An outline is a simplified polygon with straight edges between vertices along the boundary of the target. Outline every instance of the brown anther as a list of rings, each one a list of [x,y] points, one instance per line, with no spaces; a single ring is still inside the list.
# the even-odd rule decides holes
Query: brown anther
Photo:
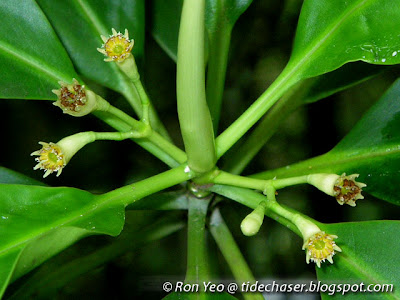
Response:
[[[78,111],[80,106],[86,105],[85,104],[86,100],[86,96],[85,91],[83,86],[79,85],[74,85],[71,91],[68,87],[65,86],[60,89],[60,102],[63,107],[68,109],[72,111]]]
[[[339,204],[348,204],[352,206],[355,206],[355,201],[359,199],[362,199],[361,193],[362,191],[361,186],[365,186],[364,184],[356,183],[354,178],[352,176],[348,176],[342,175],[342,177],[338,179],[334,187],[334,192],[336,199],[337,200]]]

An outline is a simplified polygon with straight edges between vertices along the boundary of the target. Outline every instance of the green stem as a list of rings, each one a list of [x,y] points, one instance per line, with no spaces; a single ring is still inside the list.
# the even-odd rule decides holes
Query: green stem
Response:
[[[305,88],[303,83],[297,85],[293,88],[278,101],[264,117],[248,138],[231,156],[227,158],[227,165],[223,168],[234,174],[240,174],[274,134],[285,119],[302,104],[302,97],[307,89]]]
[[[145,109],[145,105],[150,105],[150,101],[148,96],[139,77],[138,79],[132,80],[133,83],[137,91],[142,102],[142,105],[144,111]],[[147,108],[148,110],[148,107]]]
[[[143,124],[139,121],[133,118],[121,110],[111,105],[110,105],[106,111],[113,115],[117,117],[134,128],[143,127]]]
[[[287,68],[285,68],[278,78],[271,85],[244,113],[221,134],[220,134],[216,140],[217,157],[219,158],[235,144],[280,98],[285,92],[295,84],[298,80],[294,71]]]
[[[206,252],[206,236],[205,227],[207,211],[210,198],[199,199],[191,195],[189,198],[188,225],[188,238],[187,261],[186,282],[191,283],[201,283],[209,280],[209,276]]]
[[[291,165],[290,166],[266,171],[255,174],[249,175],[253,178],[267,179],[275,177],[287,177],[311,174],[316,173],[334,173],[333,165],[338,163],[338,158],[332,155],[331,156],[329,152],[322,155],[305,160]]]
[[[155,131],[151,131],[153,132],[145,138],[139,139],[134,139],[135,142],[158,158],[171,167],[177,167],[182,163],[186,161],[186,154],[180,149],[168,141]],[[134,119],[125,113],[116,108],[111,111],[113,112],[95,112],[95,115],[109,125],[117,130],[122,131],[127,131],[131,130],[132,126],[138,123],[143,127],[144,124]]]
[[[209,190],[223,196],[233,200],[255,210],[262,201],[266,201],[267,205],[265,212],[265,215],[271,218],[280,223],[291,230],[295,233],[301,236],[299,229],[290,220],[286,218],[281,215],[282,211],[276,208],[281,205],[276,203],[273,199],[268,199],[263,195],[251,190],[235,187],[219,185],[213,185]],[[282,206],[280,206],[286,210],[296,214],[301,214],[289,208]]]
[[[231,27],[222,20],[221,21],[222,16],[218,16],[218,24],[215,31],[210,34],[209,55],[207,76],[206,95],[208,105],[213,123],[214,132],[218,132],[218,127],[220,116],[224,88],[228,57],[231,35]],[[217,1],[216,5],[218,6],[221,2]],[[223,8],[217,7],[220,11]]]
[[[155,131],[152,131],[152,132],[149,136],[144,139],[147,140],[158,147],[160,149],[161,149],[172,157],[180,164],[181,164],[187,161],[187,158],[186,153],[167,140]]]
[[[133,184],[122,187],[99,196],[98,201],[105,205],[113,204],[118,205],[122,204],[126,206],[144,197],[178,184],[193,178],[196,174],[189,169],[187,165],[182,165],[178,167],[164,172],[140,181]]]
[[[232,174],[222,171],[220,171],[218,175],[213,178],[213,183],[218,184],[222,184],[252,189],[264,191],[270,185],[275,189],[281,189],[290,186],[300,184],[307,183],[308,175],[288,178],[280,179],[266,180],[260,179],[241,176]]]
[[[205,93],[205,73],[204,50],[204,36],[205,0],[185,0],[183,6],[182,10],[178,44],[177,75],[177,97],[178,113],[181,130],[190,168],[200,173],[204,173],[212,169],[215,165],[216,159],[213,128],[210,112],[207,105]]]
[[[130,81],[126,86],[126,91],[125,89],[124,95],[132,105],[136,113],[139,117],[140,118],[142,118],[143,114],[143,108],[141,102],[141,100],[134,86]],[[162,136],[166,139],[170,141],[170,138],[168,133],[164,126],[160,120],[157,113],[154,108],[152,104],[153,103],[150,103],[148,108],[151,127]],[[135,103],[135,105],[132,104]]]
[[[220,213],[219,209],[215,209],[212,214],[210,220],[210,230],[212,235],[218,246],[229,266],[235,278],[240,286],[243,282],[255,283],[255,279],[241,252],[232,235],[228,227],[224,221]],[[259,293],[243,293],[244,299],[249,300],[261,300],[265,298]]]

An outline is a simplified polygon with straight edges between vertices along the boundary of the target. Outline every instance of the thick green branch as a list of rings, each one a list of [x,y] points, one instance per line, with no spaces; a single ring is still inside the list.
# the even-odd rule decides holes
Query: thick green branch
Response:
[[[100,196],[97,202],[104,204],[113,204],[118,205],[122,204],[126,206],[142,198],[178,184],[193,178],[196,174],[192,171],[191,171],[187,165],[182,165],[178,167],[148,178],[127,186],[122,187],[107,193]]]
[[[208,262],[206,254],[206,232],[205,227],[207,211],[210,198],[199,199],[192,196],[189,197],[188,236],[187,265],[186,277],[185,281],[189,283],[201,283],[209,280]]]
[[[212,169],[215,165],[216,159],[213,130],[211,116],[207,105],[205,93],[205,73],[204,50],[204,34],[205,30],[204,25],[205,0],[185,0],[183,6],[181,18],[178,46],[177,73],[177,99],[179,120],[189,166],[195,171],[203,173]]]

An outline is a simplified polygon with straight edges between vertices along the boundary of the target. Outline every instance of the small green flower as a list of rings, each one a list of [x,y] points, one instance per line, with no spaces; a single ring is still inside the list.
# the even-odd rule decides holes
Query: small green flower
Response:
[[[73,79],[73,83],[69,84],[62,81],[59,81],[61,88],[52,90],[53,93],[57,95],[58,100],[52,104],[61,108],[64,113],[77,117],[86,115],[90,113],[96,109],[96,94],[89,90],[85,89],[85,86],[80,84],[76,79]]]
[[[57,172],[56,177],[60,175],[63,169],[68,163],[73,156],[83,147],[89,143],[93,142],[95,139],[95,134],[92,132],[82,132],[64,138],[56,143],[38,142],[43,147],[39,150],[35,151],[31,153],[31,156],[39,156],[34,159],[38,162],[34,169],[35,170],[40,169],[45,171],[44,178],[53,173],[53,172]]]
[[[316,263],[319,268],[321,267],[321,262],[328,260],[333,265],[333,257],[336,252],[334,251],[341,252],[342,250],[336,244],[334,240],[338,238],[336,235],[331,235],[327,234],[323,231],[319,231],[311,236],[304,240],[304,243],[302,249],[306,251],[306,259],[307,265],[311,261]]]
[[[354,181],[360,174],[353,174],[348,176],[344,173],[336,180],[334,187],[334,195],[337,201],[340,205],[347,204],[351,206],[356,206],[356,201],[360,199],[365,199],[361,194],[362,188],[366,186],[366,184]]]
[[[360,174],[353,174],[348,176],[344,173],[340,176],[336,174],[326,174],[322,173],[320,174],[314,174],[308,175],[307,180],[308,183],[315,186],[320,190],[331,196],[335,197],[337,201],[340,205],[347,204],[351,206],[356,206],[356,200],[365,198],[361,195],[362,189],[366,184],[360,182],[354,181]]]
[[[38,162],[34,169],[34,170],[41,169],[45,170],[44,178],[54,172],[57,172],[57,178],[61,173],[66,164],[65,156],[62,149],[59,145],[53,143],[39,142],[40,145],[42,145],[42,149],[36,151],[30,154],[32,155],[30,156],[37,155],[38,157],[34,159]]]
[[[125,29],[125,33],[123,34],[119,32],[117,34],[116,29],[112,28],[112,35],[108,38],[101,36],[104,43],[101,48],[97,48],[98,51],[108,57],[104,61],[108,62],[112,61],[121,62],[131,55],[131,52],[134,44],[134,40],[129,40],[129,33],[127,29]]]

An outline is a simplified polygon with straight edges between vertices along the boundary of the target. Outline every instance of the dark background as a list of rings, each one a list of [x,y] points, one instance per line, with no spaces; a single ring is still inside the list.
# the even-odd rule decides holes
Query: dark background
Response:
[[[75,156],[58,179],[54,174],[43,180],[41,171],[33,171],[34,159],[28,154],[40,148],[38,141],[55,142],[68,135],[87,130],[106,131],[111,129],[94,117],[74,118],[63,114],[48,101],[1,100],[0,104],[1,116],[0,121],[1,131],[0,164],[4,166],[51,185],[76,187],[96,193],[102,193],[168,169],[155,158],[130,141],[117,142],[101,141],[88,145]],[[226,128],[270,85],[284,67],[288,60],[301,4],[301,0],[269,1],[255,0],[248,10],[238,21],[233,32],[220,129]],[[244,172],[249,174],[286,165],[327,152],[345,136],[364,113],[385,91],[399,75],[399,70],[394,68],[364,83],[298,110],[285,120],[279,130]],[[57,293],[56,299],[159,299],[164,293],[144,291],[143,282],[162,282],[166,280],[183,280],[186,266],[186,228],[177,233],[121,257],[78,278]],[[240,222],[250,210],[231,201],[224,201],[220,206],[224,217],[257,279],[315,279],[314,264],[306,265],[301,239],[287,229],[267,218],[259,234],[251,238],[243,236],[240,231]],[[301,186],[286,189],[279,193],[278,201],[294,208],[322,222],[357,221],[379,219],[395,219],[399,211],[391,205],[367,195],[365,200],[357,202],[357,209],[346,206],[340,206],[330,197],[308,186]],[[141,70],[145,86],[162,119],[176,142],[182,147],[177,118],[175,98],[175,64],[162,50],[148,34],[145,61]],[[113,241],[111,237],[91,237],[80,242],[63,254],[65,262]],[[210,255],[215,277],[228,279],[233,277],[210,236]],[[114,105],[131,112],[124,99],[111,91],[103,90],[102,92]],[[143,212],[134,212],[129,218],[143,218]],[[284,299],[295,295],[275,295],[273,299]],[[302,295],[310,300],[313,295]]]

